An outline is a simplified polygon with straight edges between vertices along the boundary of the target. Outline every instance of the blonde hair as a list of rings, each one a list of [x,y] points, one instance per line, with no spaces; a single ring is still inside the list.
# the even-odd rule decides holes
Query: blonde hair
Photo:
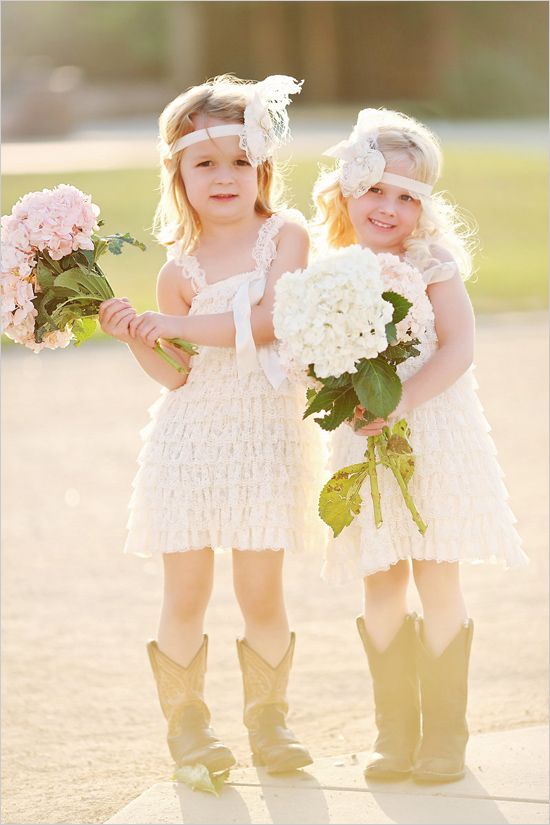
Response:
[[[417,226],[404,244],[409,259],[422,270],[434,256],[429,247],[438,246],[447,250],[455,260],[464,281],[470,277],[473,270],[472,255],[475,244],[475,225],[449,199],[442,191],[427,197],[420,196],[421,210]],[[442,158],[439,141],[429,129],[414,119],[398,112],[383,109],[376,110],[380,117],[380,123],[373,122],[373,131],[376,130],[376,146],[389,163],[405,159],[411,163],[411,175],[414,179],[434,186],[441,174]],[[337,248],[357,243],[357,237],[349,216],[346,199],[341,192],[337,169],[323,168],[313,188],[313,198],[316,211],[313,220],[313,233],[318,244]]]
[[[181,137],[195,130],[192,117],[201,114],[232,123],[244,123],[244,110],[249,99],[245,87],[250,85],[253,81],[246,81],[228,74],[215,77],[203,84],[190,88],[170,102],[161,113],[159,120],[159,140],[170,147]],[[153,221],[153,230],[160,243],[169,246],[179,240],[183,252],[188,252],[196,243],[201,231],[200,217],[188,200],[180,170],[181,150],[170,159],[161,161],[160,178],[160,197]],[[282,200],[284,189],[283,176],[271,158],[257,166],[258,194],[254,211],[269,218],[274,212],[284,207]]]

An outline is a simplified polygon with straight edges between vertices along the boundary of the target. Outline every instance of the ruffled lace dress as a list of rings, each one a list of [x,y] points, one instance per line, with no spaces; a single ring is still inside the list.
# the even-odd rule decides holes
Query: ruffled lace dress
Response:
[[[142,433],[144,443],[138,459],[139,469],[134,482],[125,552],[146,556],[211,547],[217,550],[321,550],[326,536],[317,513],[316,501],[323,477],[323,444],[316,425],[306,426],[302,419],[305,403],[304,389],[283,380],[274,345],[255,349],[249,322],[250,306],[261,298],[269,269],[276,255],[275,237],[287,218],[287,213],[270,216],[262,225],[253,252],[256,269],[209,284],[196,258],[176,250],[170,254],[181,267],[182,277],[190,279],[195,293],[189,314],[195,315],[234,312],[237,331],[237,347],[200,347],[185,385],[173,391],[164,390],[150,410],[151,421]]]
[[[508,567],[520,567],[529,563],[514,525],[516,520],[507,503],[508,496],[487,421],[476,392],[477,386],[472,367],[448,389],[413,410],[406,416],[411,430],[410,440],[416,459],[415,472],[409,486],[415,505],[429,528],[422,537],[412,520],[392,473],[384,467],[378,467],[383,523],[378,530],[374,525],[368,479],[362,487],[363,505],[360,514],[336,539],[329,538],[322,577],[337,584],[385,570],[402,559],[435,560],[441,562],[502,562]],[[331,439],[330,458],[331,472],[363,460],[367,439],[354,433],[350,427],[344,425],[337,429]],[[421,354],[397,367],[403,381],[419,370],[439,347],[433,318],[420,345]],[[457,272],[456,263],[432,260],[423,273],[425,285],[446,280]]]

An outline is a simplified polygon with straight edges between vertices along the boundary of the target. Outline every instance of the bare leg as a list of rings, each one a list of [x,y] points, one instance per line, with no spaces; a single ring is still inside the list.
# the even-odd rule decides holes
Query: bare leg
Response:
[[[458,562],[413,561],[413,574],[423,608],[424,622],[424,642],[434,656],[440,656],[468,619],[466,607],[461,589]]]
[[[250,646],[273,667],[277,666],[287,650],[290,642],[290,634],[283,592],[283,569],[284,555],[283,551],[244,551],[234,550],[233,555],[233,573],[235,593],[245,621],[245,638]]]
[[[401,627],[408,611],[407,604],[407,589],[409,577],[409,561],[400,561],[386,570],[364,577],[364,617],[367,633],[375,648],[380,652],[384,651],[389,645]]]
[[[183,667],[187,667],[201,646],[203,639],[204,617],[212,591],[214,562],[214,554],[210,548],[195,551],[177,552],[163,555],[164,569],[164,594],[158,632],[158,644],[161,651]]]

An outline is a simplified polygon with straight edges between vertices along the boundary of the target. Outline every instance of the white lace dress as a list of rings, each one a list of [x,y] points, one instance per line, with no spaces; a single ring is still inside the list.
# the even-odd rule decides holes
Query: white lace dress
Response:
[[[246,370],[239,369],[236,349],[201,346],[199,354],[192,359],[192,368],[186,384],[173,391],[164,390],[150,410],[151,422],[142,432],[144,443],[138,459],[139,469],[134,482],[125,552],[146,556],[210,547],[217,550],[322,549],[325,535],[315,502],[323,482],[323,446],[316,425],[308,426],[301,420],[305,406],[305,389],[283,382],[276,390],[267,375],[273,372],[263,366],[267,359],[257,357],[252,343],[252,365]],[[174,251],[171,255],[181,267],[182,277],[190,279],[195,292],[190,311],[193,315],[224,313],[234,310],[237,295],[250,307],[249,288],[260,285],[259,298],[276,251],[275,238],[287,216],[280,214],[268,218],[262,226],[252,254],[257,267],[209,285],[195,257]],[[258,349],[273,364],[275,345]],[[251,333],[248,327],[249,357]]]
[[[447,390],[416,408],[407,415],[416,462],[415,472],[409,486],[414,502],[428,529],[423,537],[412,520],[393,475],[386,468],[378,467],[383,523],[378,530],[374,525],[368,479],[362,489],[363,505],[360,514],[336,539],[329,539],[322,576],[331,582],[340,583],[387,569],[402,559],[436,560],[442,562],[502,562],[509,567],[519,567],[529,563],[514,526],[516,520],[507,503],[507,495],[489,426],[476,393],[477,384],[472,367]],[[363,460],[367,439],[354,433],[350,427],[342,424],[331,438],[330,472]],[[402,380],[417,372],[437,349],[438,341],[432,319],[419,356],[402,363],[397,369]],[[449,279],[457,271],[455,262],[442,263],[433,259],[423,273],[425,285]]]

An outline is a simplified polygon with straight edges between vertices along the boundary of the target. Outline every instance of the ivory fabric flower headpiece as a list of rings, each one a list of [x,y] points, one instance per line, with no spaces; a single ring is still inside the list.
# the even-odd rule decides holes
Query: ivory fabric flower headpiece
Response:
[[[163,143],[161,148],[165,157],[173,158],[176,153],[195,143],[218,137],[236,135],[240,137],[239,145],[245,151],[252,166],[256,167],[272,155],[275,149],[291,140],[287,107],[291,103],[290,94],[300,93],[303,82],[285,75],[274,75],[252,85],[240,87],[249,98],[244,111],[244,124],[234,124],[220,125],[191,132],[178,139],[171,147]]]
[[[394,113],[373,109],[365,109],[360,111],[355,125],[349,138],[327,149],[323,154],[338,159],[338,177],[342,193],[346,198],[351,197],[358,198],[365,194],[375,183],[384,182],[408,189],[413,196],[430,196],[433,186],[411,178],[385,171],[386,159],[378,147],[377,140],[380,127],[386,125],[396,128]]]

